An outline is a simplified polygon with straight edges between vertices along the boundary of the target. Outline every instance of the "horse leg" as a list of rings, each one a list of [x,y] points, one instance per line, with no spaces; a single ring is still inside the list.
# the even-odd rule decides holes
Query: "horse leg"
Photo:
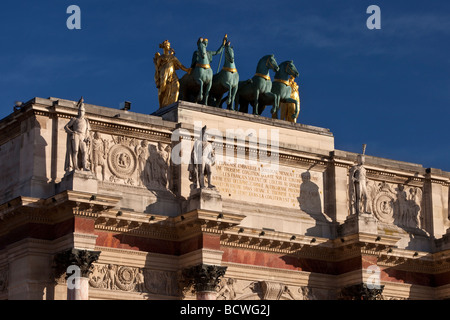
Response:
[[[195,103],[199,103],[199,101],[202,101],[203,97],[203,81],[200,79],[196,79],[196,81],[200,88],[199,91],[199,93],[195,100]]]
[[[234,85],[236,86],[230,88],[230,91],[229,95],[231,95],[230,103],[229,104],[228,109],[235,110],[235,99],[237,91],[237,85]]]
[[[232,91],[233,88],[230,82],[227,86],[228,94],[227,105],[227,109],[229,109],[230,110],[232,106],[231,103],[232,105],[232,94],[233,96]]]
[[[226,100],[227,102],[228,97],[229,96],[225,96],[225,97],[221,99],[219,103],[219,106],[221,109],[223,104]]]
[[[243,100],[242,102],[241,100],[239,107],[239,111],[244,113],[248,113],[248,110],[249,102],[245,100]]]
[[[274,111],[276,112],[272,113],[272,119],[279,119],[278,116],[278,111]]]
[[[296,119],[299,109],[298,108],[298,101],[292,98],[288,98],[284,100],[289,103],[293,103],[295,104],[295,108],[294,112],[291,117],[291,119],[285,119],[291,122],[294,122],[294,119]]]
[[[240,95],[239,95],[236,93],[234,104],[235,105],[234,109],[235,111],[239,111],[243,112],[241,111],[240,100]]]
[[[275,94],[271,92],[266,93],[266,94],[272,97],[274,102],[273,101],[273,106],[271,110],[272,115],[275,111],[276,113],[279,108],[280,98],[280,96]]]
[[[221,108],[221,105],[222,97],[217,96],[217,100],[216,98],[215,103],[216,101],[215,106],[217,108]]]
[[[258,104],[259,96],[259,90],[256,90],[255,95],[254,106],[253,110],[253,114],[258,115],[259,115],[258,111],[258,107],[259,103]]]
[[[212,85],[212,81],[209,81],[206,85],[206,87],[204,97],[204,103],[202,103],[206,105],[208,100],[209,93]]]

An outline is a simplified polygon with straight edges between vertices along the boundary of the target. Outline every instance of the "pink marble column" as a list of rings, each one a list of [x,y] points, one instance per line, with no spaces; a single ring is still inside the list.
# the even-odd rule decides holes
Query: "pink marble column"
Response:
[[[55,256],[56,272],[58,277],[61,273],[65,273],[67,278],[67,300],[89,300],[89,274],[93,271],[91,271],[94,262],[98,261],[101,252],[81,249],[72,248],[58,253]]]
[[[83,277],[79,277],[78,280],[74,280],[78,283],[77,284],[74,289],[69,287],[71,286],[68,286],[67,291],[67,300],[89,300],[89,278]]]
[[[217,298],[217,292],[215,291],[201,291],[196,293],[196,300],[216,300]]]

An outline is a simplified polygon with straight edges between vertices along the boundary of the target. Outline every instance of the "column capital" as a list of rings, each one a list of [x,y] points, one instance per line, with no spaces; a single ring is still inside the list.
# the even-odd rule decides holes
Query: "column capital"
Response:
[[[362,283],[358,284],[352,285],[342,288],[340,296],[340,300],[383,300],[382,291],[383,293],[384,285],[382,285],[372,288],[367,286],[366,283]]]
[[[209,291],[210,292],[215,292],[220,282],[220,278],[224,276],[226,271],[227,267],[220,266],[214,265],[200,264],[185,269],[181,272],[185,281],[185,288],[193,285],[194,289],[197,293]]]
[[[80,269],[81,277],[85,277],[87,278],[92,271],[93,265],[94,262],[98,261],[101,251],[95,251],[79,249],[72,248],[58,253],[55,255],[55,259],[57,271],[60,275],[61,274],[66,271],[67,267],[71,265],[77,265]]]

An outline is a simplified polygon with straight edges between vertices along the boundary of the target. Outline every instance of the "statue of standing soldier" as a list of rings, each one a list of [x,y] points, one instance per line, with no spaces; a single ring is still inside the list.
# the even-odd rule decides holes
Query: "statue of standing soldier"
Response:
[[[193,182],[194,188],[195,189],[199,186],[201,189],[205,188],[205,175],[206,175],[208,186],[206,187],[214,190],[215,186],[211,184],[212,168],[215,164],[215,152],[213,146],[209,140],[209,136],[206,131],[207,127],[203,126],[200,138],[195,141],[191,154],[191,159],[190,163],[188,167],[189,175],[189,180]]]
[[[367,181],[366,170],[364,166],[365,160],[365,152],[366,146],[364,143],[363,148],[363,153],[358,155],[358,164],[351,168],[350,172],[350,176],[352,188],[352,203],[355,214],[368,213],[368,202]]]
[[[71,119],[64,128],[68,135],[65,171],[78,170],[90,171],[87,166],[87,159],[88,145],[90,142],[89,131],[90,133],[90,125],[88,120],[85,116],[84,100],[82,96],[77,104],[78,108],[78,116]]]

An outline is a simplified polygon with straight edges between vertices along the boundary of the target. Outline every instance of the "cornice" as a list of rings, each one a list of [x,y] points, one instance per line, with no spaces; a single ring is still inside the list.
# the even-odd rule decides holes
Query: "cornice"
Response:
[[[194,234],[206,233],[220,235],[224,233],[224,231],[240,224],[245,217],[244,215],[231,213],[197,209],[187,213],[180,215],[176,217],[170,218],[176,229],[180,239],[181,240],[191,237]]]
[[[100,212],[113,208],[121,198],[107,195],[95,194],[73,191],[65,191],[47,199],[34,198],[21,196],[0,205],[0,235],[6,234],[21,225],[28,223],[51,224],[58,223],[75,216],[90,218],[96,218]]]

